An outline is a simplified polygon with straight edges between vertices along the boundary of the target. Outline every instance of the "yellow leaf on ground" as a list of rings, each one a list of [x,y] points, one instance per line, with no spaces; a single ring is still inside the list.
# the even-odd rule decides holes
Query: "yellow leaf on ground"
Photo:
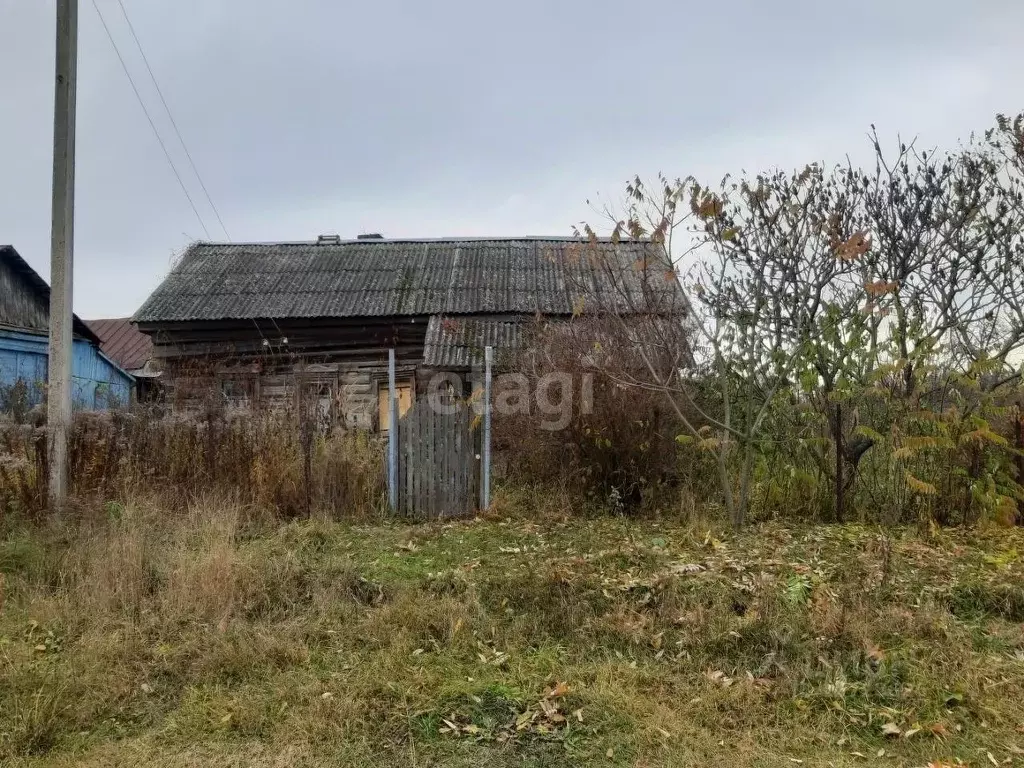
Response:
[[[558,698],[564,696],[570,691],[570,687],[564,682],[558,682],[553,689],[546,694],[546,698]]]

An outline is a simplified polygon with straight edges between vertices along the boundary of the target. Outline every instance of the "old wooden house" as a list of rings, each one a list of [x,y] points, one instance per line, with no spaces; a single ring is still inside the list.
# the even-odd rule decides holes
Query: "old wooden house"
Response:
[[[404,412],[422,390],[426,379],[436,371],[454,372],[465,383],[469,371],[479,365],[485,345],[508,351],[517,345],[523,326],[539,317],[558,321],[610,301],[621,301],[622,289],[640,292],[642,284],[674,297],[682,294],[663,246],[648,242],[603,240],[582,245],[578,240],[553,238],[394,240],[368,235],[352,241],[324,235],[314,242],[235,244],[202,242],[193,244],[132,319],[153,341],[153,362],[171,399],[185,403],[210,394],[232,403],[267,403],[291,397],[296,385],[318,406],[321,416],[351,427],[387,428],[386,393],[388,348],[396,349],[400,408]],[[587,258],[587,250],[599,249],[602,259]]]
[[[17,410],[36,405],[44,401],[48,377],[49,285],[21,256],[12,246],[0,246],[0,410]],[[99,337],[77,317],[73,316],[72,379],[72,402],[75,409],[104,409],[129,404],[135,379],[101,351]]]

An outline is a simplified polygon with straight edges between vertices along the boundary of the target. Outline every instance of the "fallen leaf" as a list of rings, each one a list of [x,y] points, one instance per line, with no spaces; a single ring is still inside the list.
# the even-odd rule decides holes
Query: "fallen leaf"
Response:
[[[902,731],[899,726],[894,723],[890,722],[883,725],[881,729],[883,736],[888,737],[898,737],[902,735]]]
[[[717,684],[724,688],[730,687],[733,684],[734,680],[726,675],[722,670],[714,670],[706,673],[707,678],[712,682]]]
[[[681,563],[670,566],[669,570],[674,573],[683,574],[694,574],[706,570],[705,566],[694,563]]]
[[[544,696],[547,698],[559,698],[569,693],[570,687],[564,682],[558,682],[551,691],[550,691]]]

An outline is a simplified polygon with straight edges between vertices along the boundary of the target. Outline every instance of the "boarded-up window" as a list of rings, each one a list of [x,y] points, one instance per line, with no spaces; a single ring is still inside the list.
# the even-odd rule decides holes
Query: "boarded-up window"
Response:
[[[316,430],[321,433],[327,433],[337,420],[339,410],[331,383],[325,382],[306,382],[304,392],[304,399],[300,405],[306,417],[311,419]]]
[[[244,375],[229,375],[221,378],[220,383],[221,394],[225,403],[234,406],[242,406],[251,403],[254,399],[256,383],[255,377]]]
[[[412,406],[413,394],[412,382],[396,382],[396,390],[399,417],[404,416]],[[380,431],[388,431],[390,423],[388,404],[388,384],[382,384],[378,391],[378,422]]]

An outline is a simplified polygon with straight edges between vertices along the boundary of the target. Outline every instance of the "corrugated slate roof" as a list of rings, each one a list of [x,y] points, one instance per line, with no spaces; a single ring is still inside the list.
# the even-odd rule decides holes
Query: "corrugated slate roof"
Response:
[[[132,323],[130,318],[87,320],[87,325],[99,337],[101,351],[123,368],[129,371],[143,368],[152,355],[153,342],[151,337],[140,332]]]
[[[520,321],[489,318],[432,316],[429,321],[424,348],[424,366],[453,370],[482,366],[484,361],[484,347],[493,346],[499,354],[514,351],[518,346],[521,337],[522,327]]]
[[[570,314],[596,295],[599,301],[622,301],[624,295],[636,296],[643,287],[645,272],[636,265],[646,263],[648,288],[678,299],[681,312],[684,299],[677,279],[667,277],[670,266],[662,246],[638,241],[588,243],[572,239],[520,238],[512,239],[400,240],[357,240],[332,243],[194,244],[132,319],[139,323],[261,318],[408,316],[444,314]],[[590,248],[598,249],[605,258],[594,260],[585,255]],[[625,286],[627,294],[610,286]]]
[[[521,345],[539,342],[542,348],[547,340],[557,345],[562,338],[579,351],[585,351],[592,365],[598,365],[595,361],[607,359],[607,363],[619,364],[638,349],[643,349],[651,360],[661,360],[683,356],[681,360],[673,360],[673,365],[692,364],[692,353],[687,343],[684,319],[636,314],[612,321],[598,317],[560,318],[538,324],[533,318],[432,316],[429,321],[424,346],[424,366],[448,370],[470,369],[483,366],[485,347],[493,346],[495,368],[501,369],[511,362]],[[634,358],[637,366],[644,364],[640,358]]]

